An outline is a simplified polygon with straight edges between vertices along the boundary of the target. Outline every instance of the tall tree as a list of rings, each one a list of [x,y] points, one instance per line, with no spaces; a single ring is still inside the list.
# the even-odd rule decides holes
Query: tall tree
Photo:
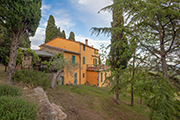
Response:
[[[15,72],[16,61],[17,55],[18,44],[22,41],[19,39],[23,34],[28,33],[29,36],[34,36],[36,30],[39,24],[39,23],[41,16],[41,9],[40,11],[41,5],[42,0],[35,0],[27,1],[23,0],[13,1],[14,2],[7,0],[1,0],[0,9],[0,24],[6,28],[7,30],[7,32],[11,39],[11,47],[9,61],[8,65],[7,78],[7,82],[10,81],[12,77]]]
[[[31,42],[27,33],[24,34],[20,37],[21,43],[20,42],[19,47],[28,48],[32,47],[31,46]]]
[[[60,26],[57,30],[57,36],[62,37],[62,34],[60,30]]]
[[[180,54],[178,53],[180,44],[180,4],[179,0],[175,0],[171,1],[167,0],[155,0],[157,1],[148,0],[144,1],[134,0],[127,2],[127,0],[120,0],[118,4],[123,8],[123,12],[126,13],[127,19],[126,33],[129,34],[136,39],[141,48],[143,55],[139,56],[142,64],[144,64],[157,72],[163,77],[159,77],[153,80],[152,88],[153,90],[152,95],[148,101],[149,105],[152,109],[151,110],[151,114],[150,119],[175,119],[175,116],[180,118],[179,112],[180,110],[175,107],[179,101],[175,97],[176,92],[169,81],[171,81],[174,76],[180,75],[179,67],[180,63],[179,58],[180,60]],[[109,10],[112,6],[108,8]],[[141,59],[142,57],[145,59]]]
[[[112,28],[111,34],[112,38],[111,39],[110,58],[109,60],[111,68],[113,69],[113,71],[117,70],[119,74],[121,69],[125,69],[127,67],[127,63],[128,61],[127,56],[124,56],[125,51],[127,47],[127,41],[126,37],[125,37],[123,32],[124,20],[122,8],[118,5],[115,5],[113,9],[113,22],[111,23],[113,30]],[[120,81],[119,79],[119,75],[118,73],[116,77],[115,80],[117,84],[117,87],[114,87],[114,99],[117,103],[118,95],[118,89],[120,89],[120,86],[118,85]],[[114,4],[117,4],[118,2],[118,0],[113,0]],[[119,28],[121,29],[116,29]]]
[[[66,35],[64,29],[62,32],[62,38],[66,39]]]
[[[121,88],[120,84],[119,84],[121,80],[119,78],[120,72],[121,70],[126,68],[127,66],[128,61],[131,57],[131,54],[129,54],[128,47],[128,43],[127,39],[124,34],[124,23],[123,10],[121,6],[117,3],[120,3],[120,0],[113,0],[113,5],[105,7],[106,8],[104,8],[100,10],[106,10],[110,7],[113,13],[113,20],[111,24],[111,28],[92,28],[92,34],[95,33],[98,35],[101,33],[110,34],[111,34],[111,41],[109,57],[109,62],[111,67],[111,71],[115,72],[116,73],[111,75],[116,75],[112,77],[114,82],[115,82],[113,89],[114,93],[114,99],[117,104],[118,96],[118,92]]]
[[[71,40],[75,41],[75,34],[71,31],[69,36],[69,40]]]
[[[45,36],[45,43],[53,39],[57,36],[57,26],[56,28],[54,17],[51,15],[50,14],[48,21],[45,33],[46,38]]]

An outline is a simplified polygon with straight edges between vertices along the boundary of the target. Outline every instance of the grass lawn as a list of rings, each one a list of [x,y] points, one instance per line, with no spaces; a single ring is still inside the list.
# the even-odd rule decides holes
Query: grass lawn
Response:
[[[139,103],[138,105],[139,100],[137,97],[135,100],[135,106],[133,107],[130,106],[130,96],[126,94],[120,94],[120,98],[118,106],[112,99],[113,95],[109,93],[109,89],[107,88],[100,88],[95,86],[81,85],[71,86],[73,85],[68,85],[66,86],[60,86],[55,89],[56,90],[50,89],[47,90],[47,94],[49,98],[50,101],[55,103],[63,107],[64,112],[68,115],[68,120],[147,120],[148,118],[148,112],[149,112],[148,108],[143,106],[141,109]]]

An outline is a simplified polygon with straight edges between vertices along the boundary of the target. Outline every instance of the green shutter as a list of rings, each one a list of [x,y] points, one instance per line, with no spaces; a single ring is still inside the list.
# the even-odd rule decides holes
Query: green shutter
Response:
[[[72,55],[72,63],[75,63],[75,57],[76,56]]]
[[[83,57],[83,64],[85,64],[85,57]]]
[[[97,59],[93,59],[93,65],[97,65]]]
[[[103,73],[101,73],[101,83],[103,80]]]

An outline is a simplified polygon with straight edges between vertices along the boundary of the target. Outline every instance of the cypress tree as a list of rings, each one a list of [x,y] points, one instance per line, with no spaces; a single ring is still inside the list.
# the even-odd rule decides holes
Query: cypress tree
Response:
[[[69,40],[71,40],[75,41],[75,34],[71,31],[69,36]]]
[[[66,39],[66,35],[64,29],[62,32],[62,38]]]
[[[117,85],[116,86],[118,87],[114,87],[114,99],[117,103],[118,95],[118,89],[120,89],[119,85],[120,79],[119,81],[120,70],[125,69],[127,67],[127,63],[129,59],[127,55],[126,57],[124,53],[126,53],[128,42],[127,44],[127,39],[124,35],[123,32],[124,22],[124,18],[122,14],[122,8],[117,4],[118,2],[118,0],[114,0],[114,3],[115,5],[113,9],[113,22],[111,24],[112,28],[111,35],[111,41],[110,58],[109,60],[112,70],[116,72],[115,80]]]
[[[62,37],[62,34],[60,30],[60,26],[57,30],[57,36]]]
[[[54,17],[51,15],[50,14],[48,21],[45,33],[46,33],[45,37],[46,35],[45,39],[45,43],[53,39],[57,36],[57,26],[56,28]]]

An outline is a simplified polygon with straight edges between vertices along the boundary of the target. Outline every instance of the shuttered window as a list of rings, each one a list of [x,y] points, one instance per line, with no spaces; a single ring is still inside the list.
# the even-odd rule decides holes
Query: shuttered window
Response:
[[[76,56],[72,55],[72,63],[75,63],[75,57]]]
[[[85,57],[83,57],[83,64],[85,64]]]
[[[97,65],[97,59],[93,59],[93,65]]]
[[[85,45],[83,45],[83,51],[85,51]]]
[[[103,73],[101,73],[101,83],[103,80]]]

